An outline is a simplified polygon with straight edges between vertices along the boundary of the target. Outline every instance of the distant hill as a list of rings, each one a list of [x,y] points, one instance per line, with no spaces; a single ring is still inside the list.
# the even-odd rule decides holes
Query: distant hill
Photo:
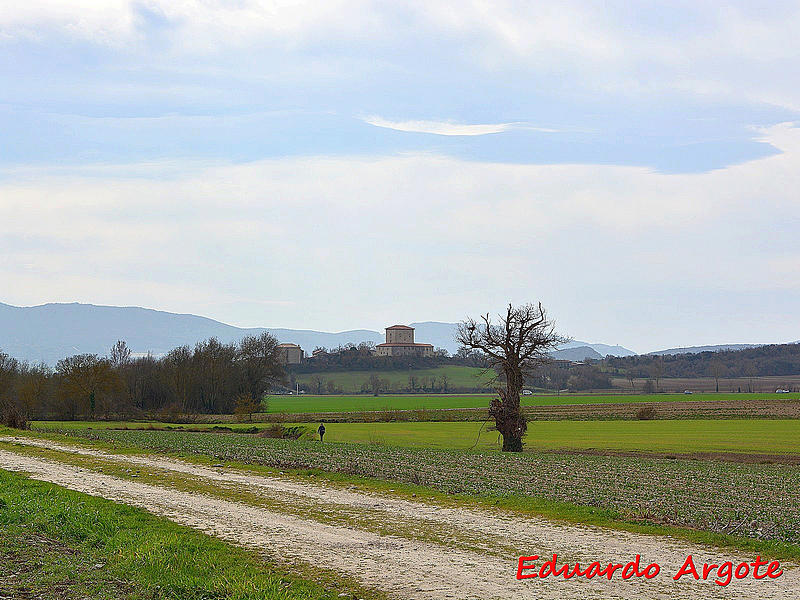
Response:
[[[646,354],[657,355],[699,354],[697,353],[710,352],[733,351],[741,350],[759,347],[759,344],[723,344],[721,345],[716,345],[698,346],[675,348],[668,349],[651,352]]]
[[[631,356],[637,353],[618,345],[610,345],[599,343],[591,343],[580,341],[571,341],[564,345],[552,355],[557,359],[582,361],[588,358],[593,359],[603,358],[607,355],[620,356]],[[416,328],[415,336],[418,341],[430,343],[437,347],[446,348],[451,354],[459,350],[455,340],[457,329],[457,323],[429,322],[410,323],[410,325]]]
[[[357,330],[333,333],[275,328],[239,328],[207,318],[189,314],[179,314],[136,307],[118,307],[83,304],[48,304],[31,307],[17,307],[0,303],[0,350],[20,359],[35,363],[42,362],[53,365],[61,358],[78,353],[89,353],[105,355],[117,340],[124,339],[135,353],[163,354],[178,346],[193,345],[199,341],[214,337],[225,343],[237,341],[247,335],[257,335],[267,330],[280,341],[297,343],[310,352],[317,345],[333,347],[352,342],[371,341],[382,341],[383,337],[376,332],[367,330]]]
[[[581,362],[590,359],[601,359],[605,357],[602,355],[593,348],[588,346],[577,346],[558,350],[552,353],[553,358],[560,360],[569,360],[575,362]]]
[[[191,345],[214,336],[224,343],[235,342],[247,335],[256,335],[267,330],[280,341],[297,343],[309,354],[317,345],[331,348],[350,343],[370,342],[379,343],[384,340],[384,332],[362,329],[334,333],[271,327],[239,328],[208,318],[190,314],[180,314],[137,307],[120,307],[72,303],[53,303],[30,307],[19,307],[0,303],[0,350],[28,362],[43,362],[53,365],[61,358],[78,353],[106,354],[117,340],[124,339],[135,353],[160,355],[179,345]],[[572,340],[553,354],[556,358],[571,360],[599,359],[609,355],[626,357],[636,354],[621,346]],[[455,339],[457,324],[427,321],[411,323],[416,329],[416,340],[455,353],[458,349]],[[671,349],[658,353],[674,353]],[[701,352],[707,346],[692,351]]]
[[[419,342],[432,344],[435,348],[443,348],[452,354],[458,351],[458,345],[455,340],[458,326],[456,323],[449,323],[428,321],[411,323],[409,325],[415,328],[415,340]],[[381,333],[381,342],[385,341],[385,336]]]
[[[608,355],[624,357],[625,356],[635,356],[637,353],[624,347],[617,345],[610,345],[599,343],[591,343],[574,340],[562,346],[561,350],[577,348],[590,348],[596,352],[601,358]],[[587,358],[598,358],[594,356],[587,356]]]

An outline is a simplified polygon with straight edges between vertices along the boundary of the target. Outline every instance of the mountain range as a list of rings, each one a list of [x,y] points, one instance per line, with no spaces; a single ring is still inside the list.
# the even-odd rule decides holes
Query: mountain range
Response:
[[[297,343],[308,353],[318,346],[333,348],[344,344],[366,342],[381,343],[385,340],[383,332],[361,329],[333,333],[317,331],[267,327],[240,328],[198,315],[173,313],[138,307],[120,307],[73,303],[53,303],[28,307],[21,307],[0,303],[0,350],[16,358],[33,363],[43,362],[52,365],[62,358],[74,354],[87,353],[105,355],[117,340],[125,340],[134,353],[161,355],[178,346],[194,344],[214,336],[224,343],[235,342],[245,336],[269,332],[282,342]],[[553,353],[554,358],[577,361],[602,358],[607,355],[629,356],[637,353],[621,346],[572,340]],[[430,343],[453,354],[458,348],[455,339],[456,323],[428,322],[409,323],[415,330],[416,341]],[[654,354],[670,354],[752,346],[738,345],[692,347],[659,351]]]
[[[724,345],[701,346],[697,346],[674,348],[647,353],[654,355],[694,354],[711,351],[715,352],[719,351],[738,350],[742,350],[760,346],[757,344],[722,344]]]

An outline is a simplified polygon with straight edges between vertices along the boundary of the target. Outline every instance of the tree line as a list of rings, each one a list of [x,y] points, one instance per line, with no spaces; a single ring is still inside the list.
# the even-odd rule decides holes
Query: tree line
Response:
[[[614,375],[643,378],[680,377],[692,378],[701,377],[734,377],[741,378],[765,376],[780,376],[800,374],[800,343],[767,345],[746,349],[671,355],[644,355],[625,357],[606,357],[600,364],[604,371]]]
[[[461,350],[451,357],[446,349],[436,348],[431,357],[415,356],[375,356],[375,344],[371,342],[363,342],[358,344],[347,344],[331,349],[317,347],[311,357],[298,365],[291,365],[289,368],[292,373],[300,374],[322,372],[351,371],[427,369],[445,365],[486,366],[485,358],[477,352]]]
[[[249,336],[234,344],[224,344],[212,337],[193,346],[181,346],[160,357],[148,356],[134,357],[125,341],[118,341],[106,356],[80,354],[61,359],[53,369],[45,365],[29,365],[0,352],[0,421],[15,427],[31,419],[121,419],[143,416],[171,417],[201,414],[230,414],[238,408],[246,412],[256,411],[265,393],[274,386],[286,381],[277,340],[267,332],[257,336]]]

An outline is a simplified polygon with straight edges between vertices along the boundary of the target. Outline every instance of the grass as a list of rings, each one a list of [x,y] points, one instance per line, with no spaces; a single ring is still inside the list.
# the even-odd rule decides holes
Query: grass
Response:
[[[386,395],[377,396],[365,395],[306,395],[296,396],[271,396],[268,400],[268,413],[341,412],[396,410],[478,408],[488,407],[492,394],[452,394]]]
[[[597,449],[602,450],[693,453],[698,452],[720,452],[782,454],[800,454],[800,420],[715,420],[601,421],[552,421],[530,422],[525,442],[527,451],[568,449],[573,450]],[[331,442],[377,443],[394,446],[445,449],[467,449],[474,446],[481,450],[498,449],[497,433],[476,422],[398,422],[394,423],[344,423],[328,424],[325,439]]]
[[[417,385],[423,386],[423,380],[436,379],[436,385],[442,387],[442,377],[446,375],[449,389],[481,389],[491,387],[491,375],[487,375],[482,368],[453,365],[447,365],[440,367],[424,369],[347,371],[327,371],[295,374],[297,381],[302,384],[310,385],[312,378],[316,376],[325,381],[324,385],[330,382],[334,383],[336,387],[346,393],[358,393],[362,391],[362,386],[369,381],[371,376],[375,375],[388,382],[392,389],[408,389],[410,376],[416,377]]]
[[[165,453],[206,464],[219,463],[280,476],[313,477],[395,494],[416,494],[418,499],[468,506],[478,504],[505,508],[526,514],[635,531],[673,536],[785,559],[800,560],[800,466],[773,464],[742,464],[703,460],[537,453],[511,455],[494,452],[468,452],[392,447],[364,444],[326,444],[265,439],[250,436],[154,431],[70,430],[67,438],[49,433],[49,437],[108,448],[118,452],[150,452]]]
[[[271,396],[268,401],[268,413],[338,412],[394,410],[486,408],[493,394],[390,394],[378,396],[364,395],[304,395]],[[800,398],[800,394],[786,394],[744,393],[740,394],[723,393],[681,394],[554,395],[545,395],[523,396],[522,406],[547,406],[589,404],[636,403],[642,402],[735,401],[773,399],[777,401]]]
[[[696,419],[698,420],[606,421],[531,421],[525,442],[527,451],[548,450],[598,450],[689,453],[713,452],[717,453],[800,454],[800,420]],[[457,449],[498,450],[498,434],[482,422],[390,422],[386,423],[327,423],[325,441],[439,449]],[[180,426],[163,423],[107,422],[35,422],[33,428],[40,431],[126,428],[130,429],[167,428],[179,430]],[[270,428],[270,423],[227,424],[232,431]],[[209,430],[218,426],[211,424],[194,424],[186,427]],[[305,424],[310,437],[317,426]]]
[[[329,581],[325,585],[302,578],[283,567],[265,562],[254,554],[140,510],[0,470],[0,555],[4,569],[13,564],[16,577],[0,578],[2,593],[17,597],[56,598],[70,597],[121,598],[136,600],[228,598],[238,600],[334,599],[346,583]],[[363,596],[364,591],[351,587],[349,591]]]

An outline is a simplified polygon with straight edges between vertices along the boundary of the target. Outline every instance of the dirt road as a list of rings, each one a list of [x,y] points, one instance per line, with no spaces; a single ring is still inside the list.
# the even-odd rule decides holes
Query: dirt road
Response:
[[[671,579],[690,553],[699,567],[703,562],[752,561],[755,557],[670,539],[553,522],[486,510],[450,508],[287,478],[259,476],[231,469],[211,468],[162,457],[119,455],[86,448],[27,438],[0,438],[0,442],[14,442],[0,449],[0,468],[28,473],[31,477],[135,506],[282,560],[301,560],[354,577],[366,586],[378,588],[397,598],[434,599],[453,598],[566,599],[753,599],[800,599],[800,568],[786,564],[784,576],[771,580],[736,579],[727,587],[686,577],[677,583]],[[642,565],[657,561],[662,571],[655,579],[556,579],[516,581],[517,556],[536,554],[547,558],[558,552],[560,562],[626,563],[640,553]],[[100,472],[104,464],[130,468],[131,476],[108,475]],[[46,458],[30,454],[31,446],[57,451]],[[181,477],[196,490],[178,489]],[[80,467],[80,459],[97,461]]]

